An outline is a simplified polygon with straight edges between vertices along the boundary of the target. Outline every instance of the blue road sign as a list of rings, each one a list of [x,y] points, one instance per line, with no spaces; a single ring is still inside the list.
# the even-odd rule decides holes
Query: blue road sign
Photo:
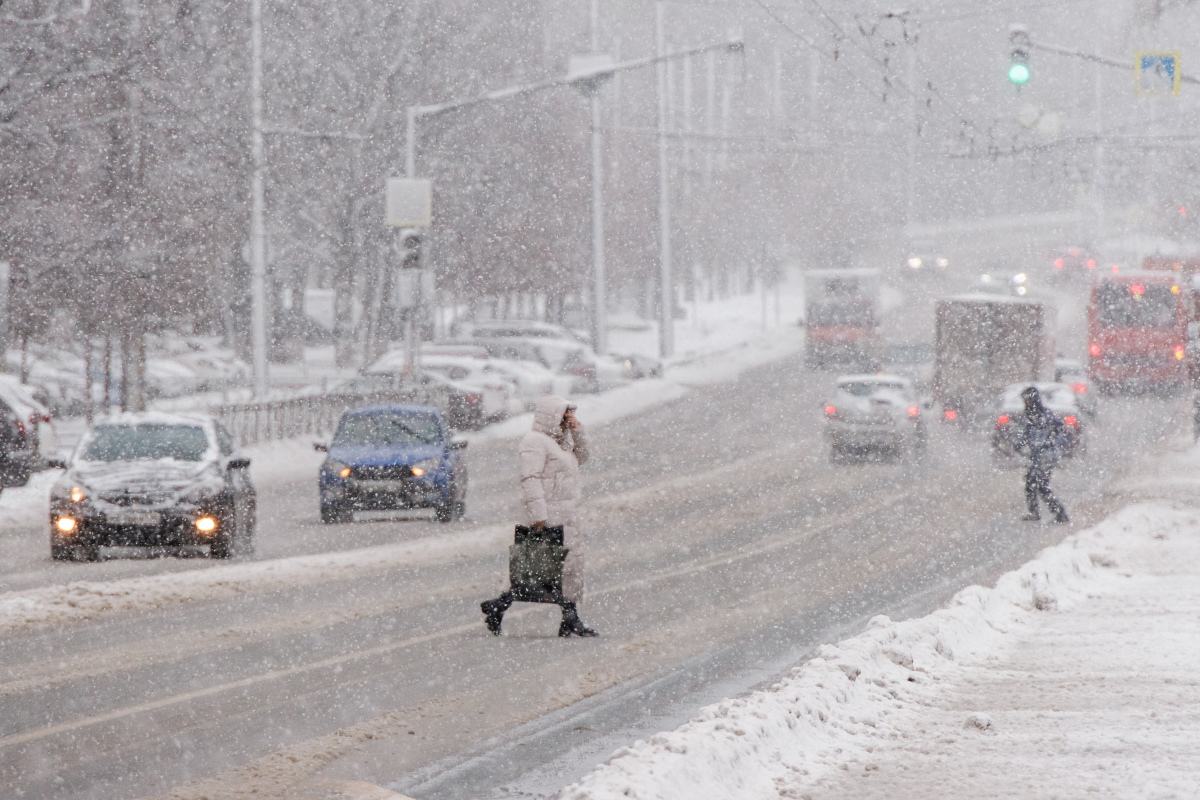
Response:
[[[1181,76],[1180,54],[1172,52],[1139,52],[1136,57],[1135,66],[1135,86],[1138,93],[1149,95],[1170,94],[1179,95]]]

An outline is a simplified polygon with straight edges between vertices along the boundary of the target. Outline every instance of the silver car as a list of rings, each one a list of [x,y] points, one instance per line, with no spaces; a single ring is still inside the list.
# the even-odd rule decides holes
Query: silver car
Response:
[[[848,455],[878,453],[899,457],[907,454],[918,455],[925,451],[927,436],[923,410],[928,406],[920,401],[911,381],[901,376],[885,374],[847,375],[837,379],[835,395],[824,403],[825,435],[830,447],[831,459],[835,461]]]

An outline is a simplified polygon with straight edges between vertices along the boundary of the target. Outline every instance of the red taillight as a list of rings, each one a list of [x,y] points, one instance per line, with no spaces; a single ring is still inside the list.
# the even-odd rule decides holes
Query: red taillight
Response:
[[[835,417],[837,413],[837,407],[833,405],[826,405],[824,410],[827,417]]]
[[[956,410],[952,409],[946,409],[943,413],[944,418],[947,420],[954,420],[957,418],[957,414]]]
[[[1088,269],[1094,269],[1096,265],[1096,263],[1094,259],[1089,259],[1086,264]]]
[[[1140,284],[1131,284],[1130,289],[1131,293],[1139,296],[1144,294],[1144,286]]]
[[[920,408],[917,406],[911,406],[907,408],[907,413],[910,418],[915,418],[919,417],[920,412]]]
[[[19,434],[24,435],[26,431],[26,427],[24,422],[17,418],[16,422]]]
[[[1174,349],[1174,355],[1177,360],[1182,360],[1185,356],[1186,353],[1184,345],[1177,345]]]
[[[1064,260],[1061,258],[1056,258],[1053,265],[1057,268],[1062,268],[1064,265]]]
[[[1077,421],[1076,417],[1072,415],[1064,416],[1064,422],[1069,425],[1073,427],[1077,425]]]
[[[997,419],[997,425],[1007,425],[1010,421],[1010,416],[1006,415],[1000,415]]]
[[[1075,394],[1087,394],[1087,385],[1084,383],[1074,383],[1070,385]]]
[[[1089,346],[1089,354],[1094,357],[1100,356],[1101,350],[1100,346],[1096,343],[1094,343]]]

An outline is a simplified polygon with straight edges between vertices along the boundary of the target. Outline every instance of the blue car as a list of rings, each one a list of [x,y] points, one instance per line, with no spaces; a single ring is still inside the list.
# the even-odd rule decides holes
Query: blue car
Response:
[[[319,474],[321,520],[328,524],[352,521],[355,510],[434,508],[438,521],[451,522],[464,516],[468,479],[465,455],[466,441],[453,439],[438,408],[407,405],[380,405],[349,410],[342,415],[331,443],[314,445],[317,450],[328,453]]]

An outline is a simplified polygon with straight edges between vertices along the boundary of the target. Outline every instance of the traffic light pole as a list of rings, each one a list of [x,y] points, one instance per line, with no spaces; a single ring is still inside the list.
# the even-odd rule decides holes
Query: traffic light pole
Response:
[[[1038,50],[1068,57],[1076,58],[1102,65],[1132,71],[1136,68],[1128,60],[1124,61],[1078,50],[1026,39],[1025,44],[1030,50]],[[1200,79],[1181,74],[1180,81],[1184,83],[1200,85]]]

